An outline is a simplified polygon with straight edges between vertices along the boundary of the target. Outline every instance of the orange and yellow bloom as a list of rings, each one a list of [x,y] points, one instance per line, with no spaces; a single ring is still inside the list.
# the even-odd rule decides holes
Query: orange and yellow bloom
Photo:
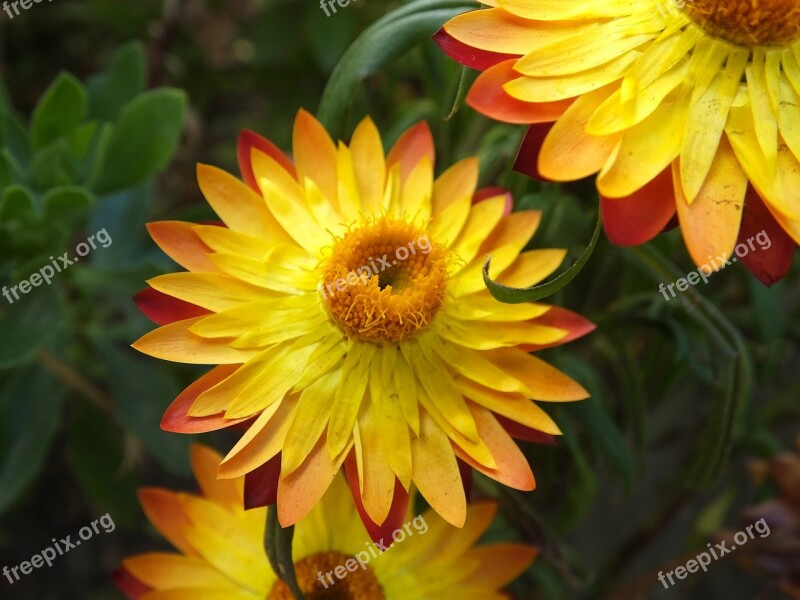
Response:
[[[469,505],[464,528],[455,530],[430,510],[416,517],[410,512],[403,514],[408,526],[380,545],[389,548],[381,554],[365,537],[362,524],[352,504],[343,476],[336,476],[324,498],[295,529],[292,557],[299,586],[309,600],[324,598],[355,600],[439,600],[446,598],[497,600],[510,597],[499,590],[528,567],[537,553],[533,547],[513,542],[474,546],[495,518],[496,504],[487,501]],[[179,493],[153,488],[140,491],[140,500],[150,522],[174,547],[178,553],[147,553],[125,559],[114,577],[118,587],[132,600],[288,600],[294,597],[272,569],[262,546],[266,521],[266,508],[244,511],[242,480],[217,480],[215,474],[222,457],[206,447],[193,446],[192,464],[203,495]]]
[[[467,101],[479,112],[506,122],[531,124],[516,164],[517,170],[549,180],[570,181],[596,174],[606,232],[611,241],[623,245],[642,244],[678,222],[691,257],[699,267],[711,257],[732,256],[735,245],[763,230],[773,242],[769,249],[742,257],[744,264],[768,285],[787,274],[796,243],[800,243],[800,11],[796,0],[490,0],[491,8],[464,13],[448,22],[436,38],[442,48],[456,60],[483,71],[471,89]]]
[[[593,325],[575,313],[542,304],[502,305],[487,293],[481,274],[486,255],[492,255],[492,278],[511,286],[531,286],[554,271],[566,256],[563,250],[524,250],[541,218],[537,211],[511,213],[508,193],[476,191],[478,167],[476,159],[461,160],[434,180],[434,149],[428,125],[420,124],[407,131],[386,155],[373,122],[362,120],[349,145],[335,144],[313,116],[301,110],[295,123],[293,163],[269,142],[249,132],[242,136],[239,155],[243,181],[213,166],[198,166],[199,186],[225,226],[160,221],[148,227],[153,238],[167,254],[189,271],[156,277],[138,298],[141,308],[162,327],[142,337],[134,346],[148,355],[178,362],[218,365],[179,395],[166,414],[161,427],[170,431],[201,432],[237,425],[247,430],[219,467],[220,478],[244,477],[247,506],[277,503],[280,522],[286,527],[308,514],[343,467],[357,505],[372,536],[395,525],[405,513],[412,481],[432,507],[449,522],[460,527],[468,516],[462,476],[468,465],[509,486],[528,491],[535,487],[533,473],[511,436],[542,441],[560,433],[558,427],[532,399],[544,402],[581,400],[588,395],[579,384],[528,352],[565,343],[590,331]]]

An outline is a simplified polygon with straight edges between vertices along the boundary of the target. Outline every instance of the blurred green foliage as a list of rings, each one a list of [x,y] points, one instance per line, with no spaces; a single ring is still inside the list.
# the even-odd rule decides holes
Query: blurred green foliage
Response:
[[[65,535],[109,511],[120,530],[65,557],[50,573],[2,589],[3,598],[115,598],[107,576],[123,555],[167,546],[148,530],[135,498],[136,487],[161,484],[188,490],[188,437],[164,433],[157,427],[164,409],[199,371],[136,355],[127,345],[151,327],[130,300],[149,278],[176,268],[149,240],[143,224],[154,219],[211,219],[194,180],[195,162],[213,163],[235,173],[235,141],[240,128],[258,130],[289,151],[293,117],[300,106],[316,112],[344,139],[364,114],[371,114],[390,145],[412,122],[428,119],[437,143],[437,172],[468,154],[481,157],[481,185],[503,185],[514,193],[516,209],[542,209],[543,222],[529,248],[568,247],[565,270],[585,252],[598,216],[593,182],[542,185],[510,171],[524,128],[491,122],[463,105],[464,90],[473,75],[443,55],[427,37],[450,15],[470,6],[459,0],[425,0],[412,8],[396,0],[361,0],[327,18],[316,3],[287,0],[174,0],[158,1],[78,0],[42,5],[0,25],[0,217],[0,286],[13,286],[103,228],[113,240],[11,305],[0,296],[0,561],[11,566],[30,557],[56,535]],[[613,247],[601,236],[581,273],[546,301],[582,313],[598,325],[597,331],[581,341],[541,354],[584,384],[593,396],[587,402],[547,408],[566,434],[555,447],[524,444],[540,486],[533,494],[516,493],[478,476],[475,492],[499,498],[503,514],[488,535],[492,539],[525,539],[542,547],[541,559],[512,587],[518,598],[618,598],[643,584],[649,598],[751,598],[768,584],[721,563],[665,592],[650,573],[696,548],[758,493],[744,474],[747,457],[774,455],[798,429],[797,380],[800,294],[797,267],[786,280],[767,290],[738,265],[667,303],[656,288],[693,269],[677,230],[638,250]],[[231,441],[223,434],[202,439],[226,449]]]

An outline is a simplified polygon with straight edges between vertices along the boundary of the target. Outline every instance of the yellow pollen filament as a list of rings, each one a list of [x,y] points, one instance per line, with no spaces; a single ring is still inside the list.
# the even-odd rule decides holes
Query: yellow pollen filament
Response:
[[[353,229],[335,242],[331,255],[324,266],[320,291],[331,317],[348,336],[363,341],[379,343],[394,343],[414,335],[429,325],[440,307],[445,296],[447,273],[446,263],[447,251],[442,245],[433,243],[422,230],[402,220],[382,217],[361,227]]]
[[[743,47],[753,47],[763,45],[785,45],[800,38],[800,2],[796,0],[686,0],[683,9],[689,17],[708,33]]]
[[[383,589],[375,576],[369,568],[362,569],[354,557],[339,552],[331,551],[308,556],[297,562],[295,568],[298,585],[307,600],[385,600]],[[284,582],[278,580],[265,600],[294,600],[294,596]],[[339,573],[345,570],[346,574],[341,580],[332,572],[339,566]],[[347,563],[352,567],[356,562],[354,571],[346,569]],[[326,575],[331,571],[330,578]]]

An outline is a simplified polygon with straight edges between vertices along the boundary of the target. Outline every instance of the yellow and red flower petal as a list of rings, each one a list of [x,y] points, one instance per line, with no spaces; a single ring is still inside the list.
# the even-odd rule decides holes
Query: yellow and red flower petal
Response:
[[[524,124],[547,123],[554,122],[567,110],[574,100],[570,99],[551,102],[533,103],[523,101],[513,97],[506,92],[503,86],[507,83],[519,77],[519,73],[513,70],[515,60],[507,60],[491,67],[484,71],[475,81],[469,91],[466,98],[467,104],[479,112],[489,117],[503,122]]]
[[[546,348],[562,345],[584,336],[596,329],[596,325],[582,316],[570,310],[555,306],[551,306],[546,313],[541,316],[534,319],[535,322],[543,326],[566,330],[568,333],[565,337],[555,342],[548,344],[525,344],[518,347],[528,353],[529,352]]]
[[[291,161],[280,149],[267,139],[252,131],[243,129],[240,133],[237,148],[237,154],[238,162],[243,181],[255,192],[260,193],[260,189],[256,181],[252,166],[251,157],[252,149],[256,148],[262,152],[270,156],[284,168],[292,177],[296,177],[295,167]]]
[[[750,251],[749,246],[747,253],[739,258],[746,268],[764,284],[770,286],[785,277],[791,266],[796,244],[775,219],[761,198],[753,187],[749,186],[745,199],[742,218],[737,243],[746,243],[763,231],[768,237],[771,243],[768,249],[757,248],[756,251]]]
[[[297,179],[301,187],[305,188],[305,179],[313,181],[331,205],[338,206],[338,158],[336,146],[321,123],[308,111],[301,109],[298,113],[294,123],[293,138],[293,152],[297,170]]]
[[[112,574],[112,579],[116,587],[130,600],[140,600],[147,594],[154,590],[143,583],[133,576],[128,570],[123,567],[118,567]]]
[[[552,181],[540,173],[539,166],[539,157],[544,141],[552,129],[553,123],[538,123],[530,126],[525,135],[519,149],[513,166],[513,170],[539,181],[547,182]]]
[[[494,544],[472,548],[467,555],[482,567],[473,571],[468,577],[467,582],[482,589],[496,589],[506,584],[514,579],[526,569],[538,554],[538,550],[533,547],[521,544],[507,544]]]
[[[246,510],[272,505],[276,503],[278,491],[278,485],[280,477],[281,463],[281,455],[280,453],[262,465],[245,475],[244,492],[244,506]]]
[[[432,168],[435,163],[435,153],[432,135],[428,123],[423,121],[411,127],[402,134],[388,153],[386,161],[387,171],[396,164],[401,164],[400,178],[403,182],[422,159],[427,158]]]
[[[410,498],[408,493],[396,478],[395,487],[387,517],[382,524],[375,523],[370,517],[365,507],[360,489],[358,469],[355,453],[351,452],[343,466],[354,503],[361,519],[372,541],[376,542],[384,539],[391,539],[392,532],[402,527],[406,517]]]
[[[181,266],[190,271],[199,272],[219,272],[218,268],[210,260],[207,255],[213,251],[200,238],[194,230],[196,224],[177,221],[161,221],[146,224],[147,229],[152,239],[167,255]]]
[[[504,196],[505,200],[505,205],[503,213],[503,217],[507,217],[510,215],[513,208],[513,197],[510,191],[501,187],[487,187],[475,191],[475,192],[472,198],[472,204],[474,205],[480,202],[500,196]]]
[[[198,306],[170,296],[151,288],[145,288],[135,295],[133,299],[137,306],[145,316],[158,325],[163,326],[174,322],[210,314],[208,310]]]
[[[483,71],[501,62],[511,59],[516,59],[520,55],[507,54],[478,49],[463,43],[452,36],[443,28],[433,35],[433,39],[446,54],[461,64],[470,68]]]
[[[184,511],[178,495],[170,491],[158,488],[141,488],[138,494],[140,503],[145,514],[152,525],[178,550],[188,556],[196,556],[197,553],[187,539],[185,532],[192,524]]]
[[[223,457],[209,447],[198,444],[192,444],[190,451],[190,459],[195,477],[204,496],[214,502],[235,510],[242,504],[241,480],[226,480],[217,478],[217,468]]]
[[[662,231],[676,213],[673,179],[670,167],[638,191],[625,198],[606,198],[601,196],[601,207],[604,229],[609,240],[616,245],[625,246],[638,245],[649,241]]]
[[[190,385],[174,400],[163,416],[160,427],[165,431],[180,433],[204,433],[229,427],[244,422],[247,418],[237,419],[224,419],[224,412],[217,415],[201,417],[189,417],[188,412],[198,396],[227,378],[238,369],[240,365],[222,365],[212,369]]]

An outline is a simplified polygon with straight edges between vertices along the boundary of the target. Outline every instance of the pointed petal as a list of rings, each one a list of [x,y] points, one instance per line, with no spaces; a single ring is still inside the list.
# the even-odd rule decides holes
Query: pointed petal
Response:
[[[386,159],[387,169],[391,169],[394,164],[401,164],[401,181],[405,180],[415,166],[425,157],[433,168],[435,161],[435,155],[433,139],[428,123],[423,121],[413,126],[403,133],[391,149]]]
[[[164,414],[160,426],[165,431],[180,433],[202,433],[222,429],[242,422],[247,419],[225,419],[222,414],[203,417],[189,417],[188,412],[198,396],[227,378],[238,369],[240,365],[222,365],[212,369],[189,386],[176,398]]]
[[[258,134],[252,131],[245,129],[240,132],[237,148],[237,154],[238,162],[243,181],[256,193],[260,193],[253,171],[251,160],[252,149],[257,148],[262,152],[269,155],[285,169],[292,177],[296,177],[295,169],[293,164],[285,154],[276,146],[271,142]]]
[[[513,58],[517,58],[516,55],[499,53],[475,48],[461,42],[448,33],[443,26],[432,38],[446,54],[463,65],[476,70],[485,70],[498,63]]]
[[[174,298],[151,288],[145,288],[135,295],[133,299],[137,306],[145,316],[158,325],[163,326],[174,322],[210,314],[208,310],[185,301]]]

